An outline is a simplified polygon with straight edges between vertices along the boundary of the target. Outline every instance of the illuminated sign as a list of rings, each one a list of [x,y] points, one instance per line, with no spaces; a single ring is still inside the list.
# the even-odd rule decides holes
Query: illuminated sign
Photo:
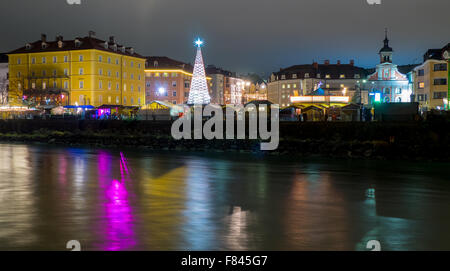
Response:
[[[294,103],[319,103],[323,102],[340,103],[349,103],[351,97],[347,96],[294,96],[292,97],[291,98],[291,102]]]

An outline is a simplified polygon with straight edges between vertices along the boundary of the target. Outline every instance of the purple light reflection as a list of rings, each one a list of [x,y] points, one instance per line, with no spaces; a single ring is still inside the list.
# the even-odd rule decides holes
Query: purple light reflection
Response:
[[[121,152],[120,163],[120,173],[121,181],[114,179],[111,182],[111,163],[112,157],[102,151],[99,155],[100,183],[100,187],[104,190],[102,202],[104,211],[104,224],[103,222],[100,229],[104,235],[104,242],[102,245],[102,250],[113,251],[117,251],[131,249],[135,246],[137,242],[134,230],[134,214],[129,202],[129,194],[124,180],[129,179],[126,173],[128,172],[126,164],[122,161],[126,160]],[[125,173],[122,167],[126,168]]]

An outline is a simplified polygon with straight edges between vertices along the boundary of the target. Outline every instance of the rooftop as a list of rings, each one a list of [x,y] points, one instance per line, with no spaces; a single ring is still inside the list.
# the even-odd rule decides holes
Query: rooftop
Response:
[[[35,53],[48,52],[52,52],[76,50],[82,50],[95,49],[109,52],[128,56],[140,58],[145,58],[140,55],[136,53],[132,47],[126,47],[122,45],[117,44],[113,36],[111,36],[108,42],[95,37],[95,33],[91,31],[88,36],[84,37],[78,37],[72,40],[66,40],[61,36],[57,36],[54,41],[48,41],[46,35],[42,34],[40,40],[34,42],[28,43],[24,46],[8,53],[9,54]]]

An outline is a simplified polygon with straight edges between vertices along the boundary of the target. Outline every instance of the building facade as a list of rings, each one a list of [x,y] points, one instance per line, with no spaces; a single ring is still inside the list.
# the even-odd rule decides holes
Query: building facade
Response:
[[[211,79],[210,85],[211,91],[211,103],[223,105],[228,104],[238,105],[243,104],[243,99],[246,87],[250,87],[250,83],[242,79],[237,77],[235,73],[218,68],[213,65],[209,65],[206,69],[206,73]]]
[[[389,40],[386,35],[384,42],[384,47],[379,51],[380,63],[376,67],[375,72],[369,75],[367,84],[363,87],[369,90],[370,104],[377,102],[391,103],[392,102],[411,102],[411,98],[413,90],[408,79],[407,75],[400,72],[397,65],[393,64],[393,50],[389,45]]]
[[[291,97],[303,96],[315,94],[317,90],[323,91],[322,95],[329,96],[348,96],[350,101],[358,103],[361,101],[364,102],[364,94],[362,88],[363,81],[368,74],[366,69],[355,66],[353,60],[348,64],[343,64],[339,61],[335,64],[331,64],[327,59],[322,65],[315,62],[312,64],[292,66],[288,68],[282,69],[278,72],[272,74],[267,85],[267,96],[268,100],[283,107],[292,105]]]
[[[21,104],[25,103],[39,105],[83,105],[100,106],[105,104],[110,105],[141,106],[145,101],[145,58],[136,53],[133,48],[117,44],[113,36],[107,42],[96,38],[94,33],[90,31],[89,36],[72,40],[64,40],[62,36],[58,36],[55,41],[48,41],[46,35],[42,35],[39,41],[28,43],[23,47],[9,53],[10,85],[9,98],[10,104]]]
[[[448,59],[445,59],[445,53],[450,49],[450,44],[441,49],[429,49],[424,56],[424,62],[419,66],[414,69],[414,92],[415,101],[418,102],[421,110],[423,112],[433,109],[442,110],[448,107],[449,83],[448,85],[449,77]]]
[[[145,89],[146,95],[146,104],[148,104],[155,100],[162,101],[174,104],[184,104],[188,100],[193,68],[190,64],[185,63],[165,57],[160,57],[155,56],[151,57],[147,57],[147,62],[145,71],[146,77],[146,85]]]
[[[4,105],[8,103],[8,97],[9,81],[8,77],[9,77],[8,73],[9,73],[8,63],[8,59],[7,55],[1,53],[0,58],[0,105]]]

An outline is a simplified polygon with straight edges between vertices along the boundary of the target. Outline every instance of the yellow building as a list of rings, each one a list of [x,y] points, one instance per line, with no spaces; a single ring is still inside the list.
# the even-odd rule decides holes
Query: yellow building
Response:
[[[443,55],[446,49],[450,46],[448,45],[442,49],[434,49],[428,50],[424,57],[424,63],[414,69],[414,89],[415,101],[419,103],[421,111],[427,111],[433,109],[444,110],[446,101],[448,100],[448,65],[446,60],[444,60]]]
[[[23,47],[9,53],[9,75],[10,80],[9,101],[10,105],[20,105],[24,104],[39,105],[90,105],[94,106],[111,105],[139,106],[145,104],[145,58],[135,53],[133,48],[119,45],[115,42],[114,37],[110,37],[108,42],[95,38],[95,33],[91,32],[88,37],[65,40],[59,35],[55,41],[47,41],[46,35],[42,35],[40,40],[32,43],[28,43]]]

